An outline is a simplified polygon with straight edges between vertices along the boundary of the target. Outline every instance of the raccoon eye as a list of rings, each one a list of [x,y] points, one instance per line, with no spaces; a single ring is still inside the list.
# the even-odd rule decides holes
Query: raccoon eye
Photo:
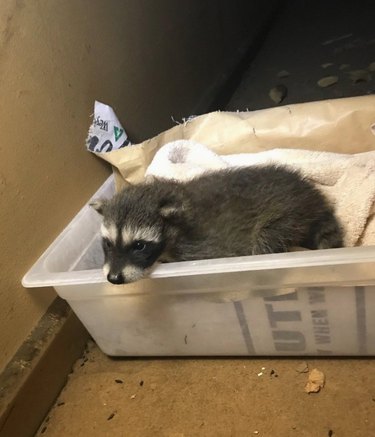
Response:
[[[145,249],[146,245],[145,243],[138,241],[136,242],[134,242],[133,247],[134,250],[139,251],[143,251]]]
[[[111,241],[110,241],[107,239],[103,239],[103,243],[104,247],[108,249],[112,247],[112,245]]]

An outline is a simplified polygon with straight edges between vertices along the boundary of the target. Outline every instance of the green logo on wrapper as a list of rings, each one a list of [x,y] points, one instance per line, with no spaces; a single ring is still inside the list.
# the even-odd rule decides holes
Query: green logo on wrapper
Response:
[[[120,138],[124,131],[122,130],[124,129],[119,129],[118,127],[114,126],[114,130],[115,138],[116,141]]]

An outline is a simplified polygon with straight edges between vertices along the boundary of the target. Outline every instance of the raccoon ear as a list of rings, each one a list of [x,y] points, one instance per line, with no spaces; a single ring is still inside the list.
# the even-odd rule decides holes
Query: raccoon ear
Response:
[[[174,217],[178,215],[182,212],[183,208],[179,208],[175,206],[169,205],[171,206],[165,206],[161,208],[160,209],[160,215],[165,218],[170,218]]]
[[[177,200],[178,199],[169,198],[161,201],[159,205],[159,212],[162,217],[166,219],[176,218],[180,216],[183,212],[184,211],[184,207],[183,203]]]
[[[106,204],[106,201],[101,199],[97,199],[92,201],[89,203],[89,206],[96,210],[99,214],[103,215]]]

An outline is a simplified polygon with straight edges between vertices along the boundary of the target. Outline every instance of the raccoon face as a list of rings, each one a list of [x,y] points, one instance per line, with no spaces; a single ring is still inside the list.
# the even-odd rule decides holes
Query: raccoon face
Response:
[[[114,284],[124,284],[133,282],[143,278],[149,274],[151,268],[164,252],[167,244],[167,239],[164,232],[167,218],[175,214],[175,209],[168,202],[160,207],[160,203],[153,204],[151,200],[146,202],[144,198],[134,198],[132,190],[127,190],[127,196],[116,195],[112,200],[96,201],[90,204],[93,208],[103,216],[103,222],[101,226],[102,243],[105,261],[103,271],[108,281]]]
[[[102,224],[101,228],[102,238],[102,243],[105,261],[103,271],[109,282],[116,284],[123,284],[133,282],[142,278],[148,274],[150,269],[163,252],[164,244],[160,239],[160,235],[155,229],[146,227],[135,231],[126,227],[120,230],[113,224]]]

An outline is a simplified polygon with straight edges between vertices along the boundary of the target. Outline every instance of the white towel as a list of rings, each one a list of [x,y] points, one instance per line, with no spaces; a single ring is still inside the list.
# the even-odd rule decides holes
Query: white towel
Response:
[[[299,170],[303,175],[314,183],[329,199],[335,206],[336,213],[345,230],[345,246],[368,245],[375,245],[375,151],[351,155],[320,152],[298,149],[274,149],[264,152],[230,155],[218,155],[204,145],[189,140],[180,140],[167,144],[158,151],[146,172],[146,178],[155,177],[185,181],[198,176],[205,172],[232,167],[240,167],[269,164],[271,163],[284,165],[290,168]]]

